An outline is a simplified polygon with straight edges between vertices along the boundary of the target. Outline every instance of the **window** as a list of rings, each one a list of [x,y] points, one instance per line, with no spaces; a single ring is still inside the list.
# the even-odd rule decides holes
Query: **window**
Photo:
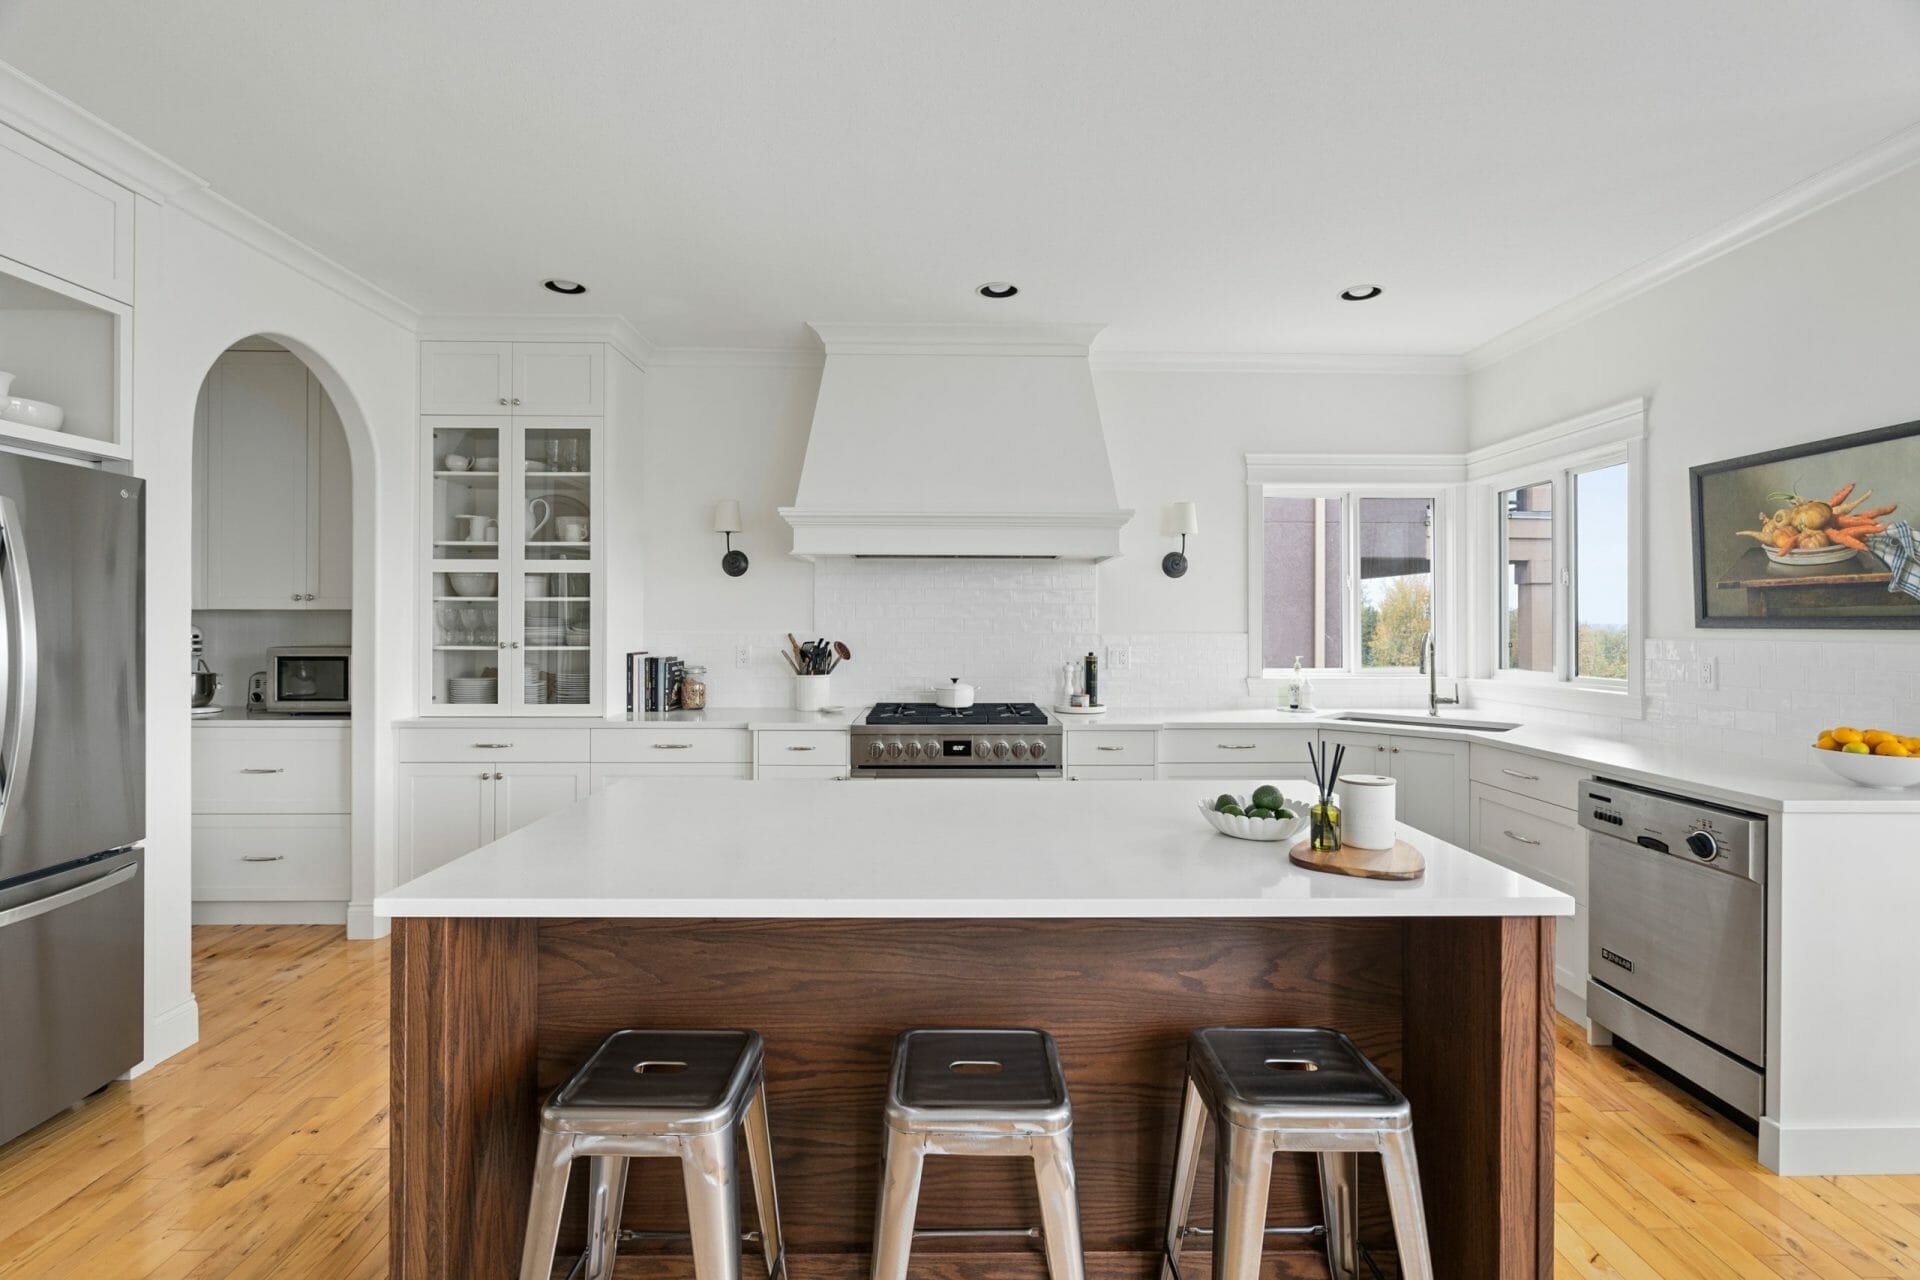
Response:
[[[1574,545],[1574,621],[1575,643],[1573,673],[1576,678],[1626,680],[1629,666],[1628,506],[1627,463],[1619,463],[1574,473],[1575,528]]]
[[[1419,665],[1422,644],[1434,625],[1436,584],[1434,544],[1436,503],[1434,496],[1338,493],[1306,494],[1270,487],[1261,491],[1260,610],[1261,666],[1268,672],[1289,670],[1296,661],[1311,669],[1359,671],[1405,670]]]
[[[1495,485],[1498,553],[1498,670],[1504,673],[1531,673],[1560,680],[1610,684],[1631,680],[1630,606],[1629,463],[1623,457],[1602,455],[1551,472],[1544,478]]]
[[[1554,670],[1554,585],[1555,571],[1552,484],[1543,482],[1506,490],[1500,496],[1502,554],[1503,630],[1501,665],[1504,669],[1547,672]]]

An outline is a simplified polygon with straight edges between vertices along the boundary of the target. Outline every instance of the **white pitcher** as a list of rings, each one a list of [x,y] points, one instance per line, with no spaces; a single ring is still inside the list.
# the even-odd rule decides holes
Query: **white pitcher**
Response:
[[[526,502],[526,524],[525,541],[530,542],[536,541],[540,531],[547,524],[551,514],[551,507],[547,500],[536,498]]]

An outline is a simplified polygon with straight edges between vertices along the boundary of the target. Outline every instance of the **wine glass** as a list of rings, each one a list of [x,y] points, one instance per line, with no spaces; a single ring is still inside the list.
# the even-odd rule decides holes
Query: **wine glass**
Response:
[[[458,607],[450,604],[441,604],[438,613],[442,644],[454,644],[460,641]]]

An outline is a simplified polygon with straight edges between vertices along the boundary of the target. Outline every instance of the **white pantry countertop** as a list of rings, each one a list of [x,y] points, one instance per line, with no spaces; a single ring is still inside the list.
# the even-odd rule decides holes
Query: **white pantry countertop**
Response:
[[[1119,782],[1081,789],[1009,780],[913,780],[825,785],[810,781],[761,781],[746,789],[730,779],[638,780],[620,783],[378,897],[379,916],[719,918],[1072,918],[1570,916],[1572,898],[1430,836],[1402,828],[1427,857],[1428,873],[1416,882],[1371,881],[1299,869],[1287,861],[1287,844],[1239,841],[1213,832],[1195,810],[1205,782]]]
[[[219,715],[193,717],[192,725],[196,728],[290,729],[312,731],[318,729],[338,729],[344,732],[351,724],[350,716],[343,714],[301,715],[254,712],[244,707],[223,708]]]
[[[696,711],[649,712],[629,719],[623,714],[605,717],[574,716],[490,717],[443,716],[402,718],[393,722],[395,729],[496,728],[563,728],[605,730],[649,729],[663,726],[761,730],[846,730],[867,712],[866,703],[816,712],[800,711],[787,707],[719,707]]]

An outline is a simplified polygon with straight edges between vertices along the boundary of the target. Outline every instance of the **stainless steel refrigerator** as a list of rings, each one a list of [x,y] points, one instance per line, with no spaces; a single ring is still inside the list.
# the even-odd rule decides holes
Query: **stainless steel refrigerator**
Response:
[[[100,471],[0,452],[0,1142],[7,1141],[110,1082],[143,1057],[144,950],[143,836],[145,814],[143,636],[144,574],[142,482]]]

